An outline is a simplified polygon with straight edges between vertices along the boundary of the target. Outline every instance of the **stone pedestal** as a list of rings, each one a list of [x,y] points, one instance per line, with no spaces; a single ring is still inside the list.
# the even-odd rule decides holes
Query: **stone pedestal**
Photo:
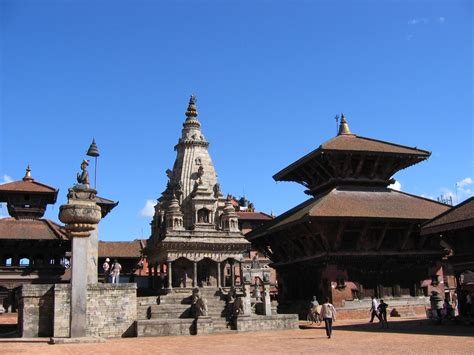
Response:
[[[270,290],[270,284],[264,284],[264,288],[263,307],[263,311],[265,316],[270,316],[271,314],[271,309]]]

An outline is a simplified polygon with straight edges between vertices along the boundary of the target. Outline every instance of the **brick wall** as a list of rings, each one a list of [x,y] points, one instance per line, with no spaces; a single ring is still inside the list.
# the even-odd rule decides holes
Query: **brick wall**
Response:
[[[70,284],[57,284],[55,285],[23,285],[20,301],[19,323],[22,337],[68,337],[70,333]],[[87,336],[111,337],[134,336],[134,323],[137,319],[137,309],[136,284],[97,284],[88,286],[87,325]]]
[[[87,335],[92,336],[109,337],[134,336],[134,323],[137,319],[137,300],[136,293],[137,285],[128,283],[130,284],[101,284],[89,285],[88,290],[87,320],[88,322]]]
[[[53,285],[44,284],[40,285],[23,285],[20,292],[19,313],[18,319],[19,323],[19,329],[21,336],[25,338],[40,337],[48,337],[53,335],[54,319],[54,296]]]

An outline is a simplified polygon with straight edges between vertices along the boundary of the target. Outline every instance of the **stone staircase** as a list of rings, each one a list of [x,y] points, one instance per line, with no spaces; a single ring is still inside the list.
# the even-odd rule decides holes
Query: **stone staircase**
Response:
[[[143,317],[144,311],[140,312],[141,316],[140,322],[144,325],[143,320],[148,319],[148,333],[153,331],[153,324],[163,328],[164,324],[175,324],[170,327],[178,327],[181,332],[186,332],[187,327],[191,327],[194,320],[192,312],[192,289],[174,289],[170,292],[159,296],[156,302],[152,303],[147,300],[150,305],[147,314],[147,318]],[[227,315],[225,296],[223,296],[218,288],[209,288],[205,287],[199,289],[202,296],[207,302],[209,322],[212,323],[212,333],[219,333],[236,331],[231,328],[229,316]]]

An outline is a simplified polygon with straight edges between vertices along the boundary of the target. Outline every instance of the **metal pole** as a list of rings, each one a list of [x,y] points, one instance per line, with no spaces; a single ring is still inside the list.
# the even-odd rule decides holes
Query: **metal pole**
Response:
[[[94,180],[94,189],[96,189],[97,185],[96,186],[97,176],[97,157],[95,157],[95,165]]]

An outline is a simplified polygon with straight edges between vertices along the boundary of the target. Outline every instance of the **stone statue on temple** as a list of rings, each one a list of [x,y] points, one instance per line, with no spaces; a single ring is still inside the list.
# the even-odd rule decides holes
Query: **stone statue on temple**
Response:
[[[204,169],[202,165],[201,165],[198,170],[197,174],[198,180],[198,184],[201,185],[202,185],[203,181],[202,183],[202,177],[204,174]]]
[[[200,293],[199,288],[195,288],[193,289],[192,298],[192,309],[194,316],[194,317],[207,316],[207,303],[206,299],[202,297]]]
[[[78,189],[89,189],[90,187],[89,174],[87,170],[87,166],[89,165],[89,161],[87,160],[83,160],[82,164],[81,162],[81,167],[82,173],[78,173],[77,176],[77,181],[79,183],[74,186]]]
[[[258,259],[258,256],[256,255],[255,254],[252,260],[251,265],[252,269],[260,269],[260,263]]]
[[[213,188],[214,196],[216,198],[218,198],[219,197],[221,193],[220,184],[218,183],[216,183]]]

